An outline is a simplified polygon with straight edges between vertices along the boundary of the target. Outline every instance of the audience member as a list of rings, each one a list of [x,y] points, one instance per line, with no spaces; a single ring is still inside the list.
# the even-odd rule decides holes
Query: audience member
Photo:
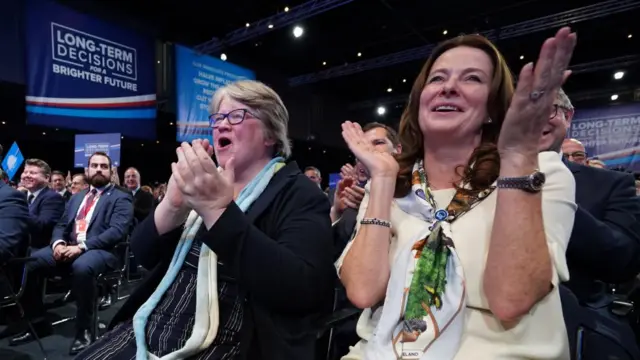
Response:
[[[564,78],[577,38],[563,27],[555,36],[544,43],[534,72],[532,63],[523,66],[515,94],[511,74],[502,55],[489,40],[479,35],[458,36],[436,47],[415,81],[399,126],[402,152],[397,158],[373,148],[358,125],[350,122],[343,123],[343,136],[351,151],[367,168],[371,177],[359,213],[356,233],[336,265],[350,300],[357,306],[365,309],[358,324],[358,333],[362,339],[343,360],[393,359],[400,356],[423,359],[492,359],[503,358],[568,359],[569,349],[558,290],[559,280],[569,278],[564,255],[573,224],[575,185],[570,173],[555,152],[538,153],[538,145],[548,118],[547,113]]]
[[[51,175],[51,169],[47,163],[39,159],[28,159],[25,163],[24,171],[21,175],[21,185],[27,194],[27,201],[29,206],[30,218],[31,246],[38,249],[48,245],[54,228],[57,223],[60,219],[65,209],[65,203],[63,198],[54,190],[49,187],[49,183]]]
[[[328,200],[317,187],[307,180],[294,162],[285,165],[284,160],[291,152],[287,133],[288,113],[278,95],[264,84],[253,81],[239,81],[216,90],[211,103],[211,122],[215,144],[199,140],[190,145],[183,143],[177,150],[178,162],[172,164],[172,173],[165,197],[152,214],[138,226],[131,239],[131,248],[142,265],[152,271],[147,281],[138,287],[114,319],[112,325],[118,325],[78,358],[94,359],[108,352],[112,359],[157,357],[172,358],[211,358],[240,359],[240,354],[248,359],[313,359],[316,339],[314,322],[332,301],[331,240]],[[212,150],[221,167],[219,171],[211,158]]]
[[[94,311],[94,304],[96,300],[96,279],[98,275],[116,267],[118,263],[117,256],[113,251],[116,244],[125,239],[131,229],[133,217],[132,195],[118,190],[111,182],[111,160],[105,153],[97,152],[88,159],[88,175],[90,190],[78,193],[72,197],[65,213],[56,227],[52,237],[51,245],[41,249],[31,255],[36,261],[26,264],[30,279],[23,298],[27,316],[39,317],[44,314],[41,290],[42,279],[54,270],[72,273],[72,291],[75,296],[77,305],[76,326],[76,335],[70,347],[70,354],[75,355],[91,344],[92,338],[91,318]],[[11,339],[10,345],[16,345],[33,340],[33,334],[26,332]]]
[[[309,167],[306,167],[304,172],[305,176],[306,176],[320,188],[321,188],[322,179],[320,170],[318,168],[311,166],[307,166]]]
[[[29,241],[29,213],[28,208],[24,194],[12,188],[7,184],[0,180],[0,266],[10,259],[15,256],[16,252]]]
[[[124,180],[126,188],[133,193],[134,199],[134,216],[138,224],[146,218],[153,208],[154,204],[153,195],[144,191],[140,191],[141,181],[141,177],[139,172],[136,168],[130,167],[125,171]]]
[[[564,139],[574,114],[574,109],[568,97],[563,91],[559,91],[551,112],[548,128],[554,136],[545,143],[541,143],[541,149],[558,151],[562,150],[566,164],[573,174],[576,184],[576,198],[577,208],[574,225],[566,255],[570,279],[565,285],[577,298],[581,306],[592,311],[586,313],[592,318],[586,319],[583,311],[574,307],[563,314],[568,323],[580,323],[584,320],[593,320],[598,324],[597,329],[587,328],[585,337],[590,344],[589,349],[582,357],[586,360],[608,359],[614,356],[620,359],[632,359],[640,358],[634,335],[627,318],[612,313],[613,295],[608,293],[607,284],[623,283],[633,279],[640,273],[640,202],[636,196],[635,181],[632,174],[607,170],[585,165],[582,161],[584,150],[576,140]],[[609,339],[596,336],[591,333],[596,330],[605,333]],[[576,333],[569,332],[569,336],[573,339]],[[633,354],[632,358],[626,354]]]
[[[561,146],[561,150],[565,158],[569,161],[584,165],[586,164],[587,156],[585,148],[583,144],[579,140],[575,139],[564,139]]]
[[[89,188],[89,185],[86,174],[74,174],[71,181],[70,191],[72,195],[74,195],[80,192]]]
[[[51,188],[63,197],[66,203],[70,198],[72,196],[71,192],[67,190],[66,185],[66,181],[64,173],[56,170],[52,172],[51,177]]]

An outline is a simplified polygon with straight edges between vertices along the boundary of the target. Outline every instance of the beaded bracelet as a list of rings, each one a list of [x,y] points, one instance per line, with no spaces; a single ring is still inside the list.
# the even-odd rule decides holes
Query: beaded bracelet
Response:
[[[364,218],[359,222],[363,225],[374,225],[381,226],[389,228],[391,227],[391,225],[390,221],[383,220],[375,218]]]

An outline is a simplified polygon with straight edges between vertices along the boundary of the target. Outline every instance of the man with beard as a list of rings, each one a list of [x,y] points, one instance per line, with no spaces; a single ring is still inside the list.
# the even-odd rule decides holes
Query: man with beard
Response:
[[[110,180],[112,175],[111,160],[106,153],[96,152],[89,158],[87,172],[90,188],[73,195],[62,218],[54,230],[51,245],[39,250],[31,255],[36,260],[28,263],[27,268],[29,278],[23,299],[27,316],[39,317],[44,315],[40,284],[43,277],[56,270],[61,270],[63,274],[72,273],[72,290],[77,300],[76,335],[71,345],[70,354],[74,356],[92,343],[91,321],[96,295],[96,279],[98,275],[113,269],[118,265],[117,256],[112,252],[117,244],[125,239],[130,232],[133,220],[133,201],[132,196],[114,187]],[[33,340],[33,334],[25,332],[12,339],[10,345],[17,345]],[[44,331],[51,331],[50,325],[44,324]]]
[[[565,163],[572,172],[576,183],[576,197],[577,209],[572,233],[566,255],[571,280],[561,286],[564,317],[567,324],[572,352],[576,351],[576,332],[580,332],[585,344],[581,350],[583,359],[635,359],[640,357],[634,335],[627,318],[616,309],[614,314],[614,296],[607,291],[607,284],[625,283],[633,279],[640,271],[640,200],[636,197],[634,175],[582,165],[575,161],[576,151],[571,149],[572,156],[564,156]],[[549,121],[544,130],[539,149],[560,152],[575,110],[567,96],[561,89],[549,113]]]

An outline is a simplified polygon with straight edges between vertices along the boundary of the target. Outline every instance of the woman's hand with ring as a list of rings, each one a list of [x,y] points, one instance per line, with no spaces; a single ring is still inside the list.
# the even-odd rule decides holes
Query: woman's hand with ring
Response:
[[[570,28],[564,27],[558,31],[555,37],[547,39],[543,44],[536,64],[529,63],[522,68],[516,89],[503,123],[498,143],[498,147],[501,157],[501,161],[508,161],[513,158],[519,161],[523,158],[537,157],[539,143],[544,127],[549,122],[549,111],[561,86],[570,73],[567,69],[576,43],[576,34],[571,32]]]

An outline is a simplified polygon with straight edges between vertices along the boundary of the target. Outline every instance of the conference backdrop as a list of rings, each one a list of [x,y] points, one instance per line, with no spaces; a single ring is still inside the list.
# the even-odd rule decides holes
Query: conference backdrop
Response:
[[[634,171],[640,171],[640,105],[634,104],[633,105],[615,106],[604,108],[577,110],[568,133],[568,137],[580,140],[585,146],[589,158],[596,157],[604,162],[610,168],[621,166]]]
[[[113,133],[109,134],[79,134],[75,136],[74,159],[74,168],[83,168],[87,167],[89,158],[96,152],[103,152],[110,156],[114,167],[120,166],[121,142],[120,144],[121,134],[117,133]]]
[[[156,110],[154,48],[153,39],[76,12],[48,0],[28,0],[26,12],[26,44],[27,122],[53,127],[61,127],[96,132],[117,132],[134,137],[150,139],[155,138]]]
[[[175,45],[177,113],[177,142],[189,142],[195,139],[208,139],[212,142],[212,130],[209,123],[209,104],[213,95],[218,88],[241,79],[255,79],[255,75],[252,71],[230,63],[205,55],[200,55],[193,50],[183,46]]]

